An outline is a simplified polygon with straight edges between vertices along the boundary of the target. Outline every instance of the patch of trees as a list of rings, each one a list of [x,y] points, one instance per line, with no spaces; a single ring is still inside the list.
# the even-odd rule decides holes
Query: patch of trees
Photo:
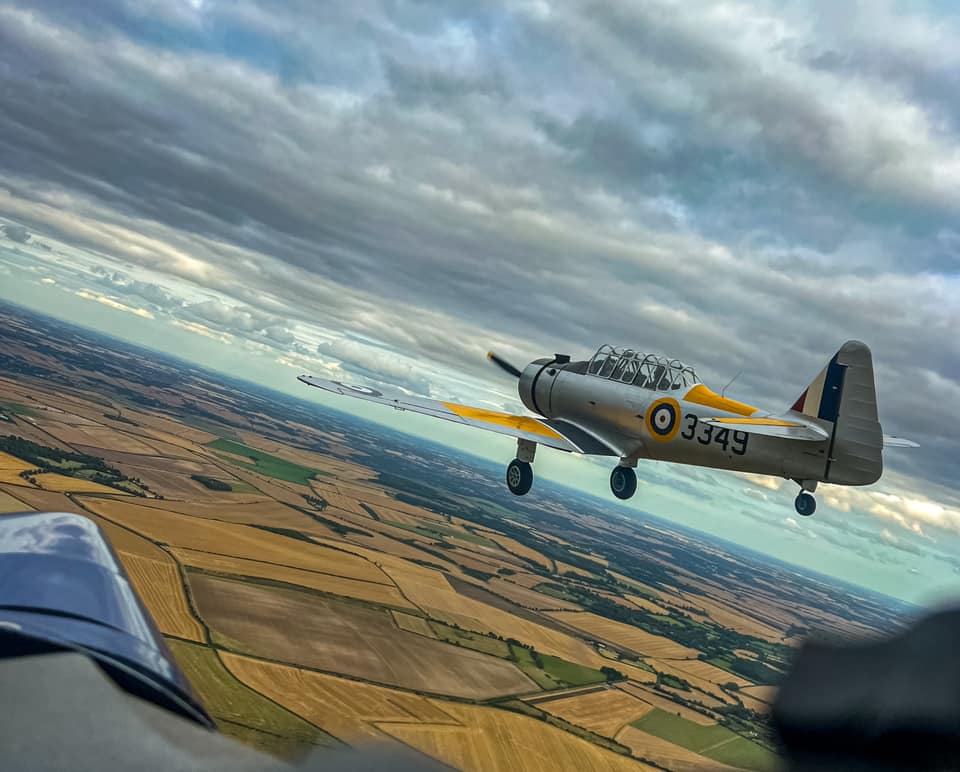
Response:
[[[689,682],[682,678],[664,672],[658,671],[656,675],[656,685],[676,689],[683,691],[691,691],[691,686]]]
[[[627,676],[614,668],[607,666],[601,666],[600,670],[605,676],[608,683],[623,681],[627,680]]]
[[[312,511],[298,507],[296,508],[316,522],[323,525],[331,530],[341,536],[345,536],[351,533],[366,537],[371,537],[374,535],[360,528],[356,528],[322,516]]]
[[[302,494],[305,501],[312,507],[320,511],[326,510],[330,503],[321,497],[308,494]]]
[[[485,582],[495,577],[497,574],[486,572],[461,565],[460,568],[467,575]]]
[[[198,474],[192,474],[191,478],[205,487],[211,490],[227,492],[232,491],[232,487],[228,482]]]
[[[34,475],[52,472],[71,477],[88,480],[106,486],[112,487],[144,498],[149,487],[137,478],[128,478],[118,470],[106,464],[104,460],[98,457],[41,445],[15,435],[0,436],[0,450],[36,465],[36,469],[29,470],[20,475],[35,485]]]

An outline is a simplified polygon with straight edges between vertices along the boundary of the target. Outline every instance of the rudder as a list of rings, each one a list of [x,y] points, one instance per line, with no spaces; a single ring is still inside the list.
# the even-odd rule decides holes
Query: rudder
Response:
[[[882,458],[883,436],[877,413],[876,394],[871,352],[863,342],[847,341],[792,406],[792,410],[833,424],[823,479],[827,482],[850,485],[865,485],[875,482],[882,475]]]

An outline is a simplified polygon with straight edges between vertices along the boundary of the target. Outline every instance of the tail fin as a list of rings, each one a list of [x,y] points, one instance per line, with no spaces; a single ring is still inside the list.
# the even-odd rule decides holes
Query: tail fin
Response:
[[[882,458],[883,436],[877,413],[876,396],[871,352],[866,345],[858,341],[847,341],[792,406],[792,410],[833,424],[823,479],[827,482],[851,485],[863,485],[875,482],[882,475]]]

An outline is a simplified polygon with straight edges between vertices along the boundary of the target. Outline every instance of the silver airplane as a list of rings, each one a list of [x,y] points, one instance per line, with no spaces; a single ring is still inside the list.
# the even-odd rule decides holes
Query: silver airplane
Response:
[[[533,483],[532,464],[538,444],[573,453],[619,457],[610,477],[610,489],[618,499],[630,499],[638,488],[635,468],[640,460],[649,459],[787,478],[801,486],[794,504],[799,515],[812,516],[816,508],[815,492],[819,483],[860,486],[874,483],[881,477],[883,447],[918,447],[913,441],[883,434],[878,418],[872,360],[869,348],[859,341],[847,341],[788,410],[772,413],[714,392],[701,382],[692,368],[675,359],[604,345],[589,360],[575,361],[560,354],[530,362],[522,371],[490,352],[487,358],[518,379],[519,399],[536,417],[511,414],[399,394],[389,395],[372,388],[302,375],[298,379],[309,386],[504,434],[517,438],[517,453],[506,469],[506,484],[514,495],[527,494]]]

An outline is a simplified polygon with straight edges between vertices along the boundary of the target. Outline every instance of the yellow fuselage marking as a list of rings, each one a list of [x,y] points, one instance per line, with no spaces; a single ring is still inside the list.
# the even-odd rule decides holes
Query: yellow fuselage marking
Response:
[[[786,421],[780,419],[766,418],[709,418],[704,420],[712,422],[726,424],[749,425],[762,425],[792,427],[802,427],[806,424]]]
[[[562,436],[537,420],[529,417],[519,416],[473,407],[443,402],[444,406],[460,417],[513,428],[522,431],[547,437],[554,439],[563,440]]]
[[[719,410],[744,416],[749,416],[756,412],[757,408],[744,403],[729,399],[717,394],[702,384],[698,384],[690,389],[684,398],[685,401]]]

